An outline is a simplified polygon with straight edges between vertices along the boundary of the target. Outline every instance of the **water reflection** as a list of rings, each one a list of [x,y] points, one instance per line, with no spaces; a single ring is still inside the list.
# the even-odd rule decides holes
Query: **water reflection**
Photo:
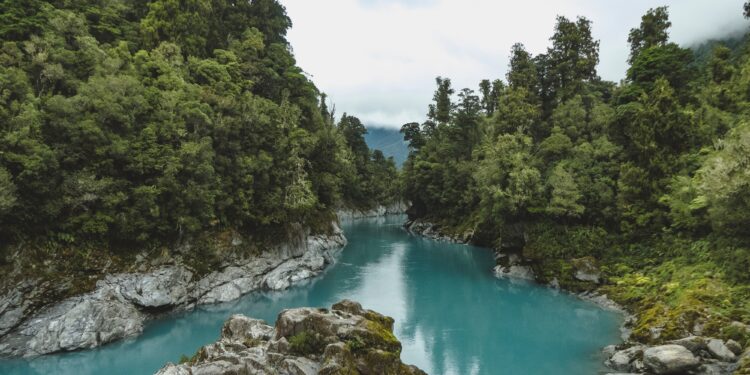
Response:
[[[618,341],[618,316],[566,295],[525,283],[518,284],[496,279],[491,274],[492,254],[485,249],[453,244],[439,243],[409,235],[399,227],[404,218],[380,219],[346,222],[344,228],[350,243],[342,253],[338,263],[321,277],[284,292],[256,293],[230,303],[203,307],[150,324],[141,337],[95,350],[49,356],[30,361],[0,361],[0,374],[123,374],[152,373],[168,360],[176,361],[182,354],[190,355],[199,347],[216,339],[222,322],[231,314],[240,313],[274,322],[280,309],[303,306],[328,306],[343,298],[358,300],[366,307],[394,317],[395,332],[403,345],[402,357],[432,374],[589,374],[600,370],[598,351],[601,346]]]

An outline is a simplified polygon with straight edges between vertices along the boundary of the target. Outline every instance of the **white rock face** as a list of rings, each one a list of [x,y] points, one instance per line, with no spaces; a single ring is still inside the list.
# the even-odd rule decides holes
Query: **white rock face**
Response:
[[[278,246],[252,258],[228,260],[225,266],[199,279],[183,265],[167,265],[148,272],[111,275],[98,282],[94,292],[66,299],[43,309],[32,317],[26,317],[27,308],[23,304],[24,289],[19,288],[0,299],[0,350],[0,356],[34,356],[57,352],[90,348],[141,333],[145,321],[155,314],[193,307],[194,305],[230,301],[256,289],[267,288],[277,290],[286,289],[296,282],[316,276],[335,260],[335,256],[346,243],[342,230],[334,223],[331,235],[311,236],[303,230]]]
[[[722,340],[716,339],[710,339],[707,344],[708,350],[715,358],[725,362],[731,362],[736,360],[736,355],[726,346]]]
[[[671,344],[648,348],[643,353],[643,362],[647,369],[656,374],[681,374],[696,368],[700,365],[700,361],[686,348],[680,345]]]
[[[499,266],[494,267],[494,272],[496,277],[501,278],[524,280],[532,281],[536,279],[533,270],[528,266],[519,265],[503,266]]]
[[[143,330],[144,317],[135,307],[110,288],[104,288],[88,294],[67,299],[45,310],[34,318],[26,321],[9,334],[3,338],[2,354],[14,356],[33,356],[55,352],[92,348],[108,342],[139,334]]]
[[[404,214],[410,205],[402,200],[388,205],[380,205],[370,210],[343,209],[337,210],[337,215],[340,220],[348,220],[364,218],[379,217],[393,215]]]

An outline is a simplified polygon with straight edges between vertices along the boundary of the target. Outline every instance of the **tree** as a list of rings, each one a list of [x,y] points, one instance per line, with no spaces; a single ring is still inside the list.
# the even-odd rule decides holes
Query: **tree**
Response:
[[[528,92],[523,88],[508,88],[499,99],[499,107],[490,121],[490,133],[494,135],[518,132],[531,135],[535,137],[543,137],[546,132],[539,122],[540,116],[539,106],[528,101]]]
[[[558,164],[552,171],[548,181],[551,191],[551,197],[545,212],[556,217],[569,217],[573,218],[581,216],[584,213],[585,207],[579,203],[582,197],[578,187],[572,175],[567,171],[563,165]]]
[[[695,76],[695,71],[692,65],[694,56],[692,51],[688,49],[682,48],[672,42],[663,46],[652,46],[640,52],[635,58],[627,73],[627,79],[641,89],[649,91],[657,80],[664,78],[669,82],[670,86],[674,88],[680,96],[687,90],[689,84]]]
[[[531,152],[533,143],[530,137],[518,133],[514,134],[504,134],[498,137],[496,141],[487,139],[479,151],[482,155],[474,177],[479,191],[481,214],[486,222],[502,222],[503,218],[521,217],[538,206],[542,191],[541,173],[535,168]]]
[[[512,46],[509,67],[506,77],[508,82],[508,86],[512,88],[524,88],[532,97],[536,95],[538,88],[538,76],[536,68],[531,55],[525,49],[524,44],[517,43]]]
[[[697,188],[697,194],[691,204],[692,211],[707,208],[711,224],[716,230],[736,236],[748,236],[747,229],[750,223],[750,176],[748,169],[750,158],[747,151],[750,147],[750,125],[744,122],[731,131],[726,138],[718,143],[717,147],[703,163],[694,178],[694,184]]]
[[[750,1],[749,1],[745,3],[743,9],[743,13],[745,17],[746,18],[750,18]]]
[[[494,112],[496,105],[494,102],[492,95],[492,85],[489,79],[485,79],[480,82],[479,86],[481,97],[481,105],[485,115],[490,115]]]
[[[669,39],[669,35],[668,30],[671,26],[669,19],[668,7],[664,6],[650,9],[646,13],[642,18],[640,27],[631,29],[629,34],[628,41],[632,45],[628,62],[632,64],[642,51],[657,46],[663,46],[667,44]]]
[[[364,137],[367,133],[367,129],[357,117],[351,116],[344,113],[338,125],[339,128],[343,135],[347,145],[352,151],[360,165],[363,165],[370,158],[370,152]]]
[[[3,222],[2,218],[16,205],[17,201],[16,192],[16,188],[11,179],[11,175],[8,171],[1,167],[0,168],[0,222]]]
[[[437,88],[433,97],[433,104],[430,105],[428,114],[428,118],[433,121],[439,126],[447,124],[451,118],[451,112],[453,108],[451,97],[455,92],[451,85],[451,80],[447,78],[437,77],[436,80]]]
[[[470,159],[473,146],[479,142],[480,133],[479,124],[481,112],[481,105],[479,97],[474,94],[473,90],[467,89],[463,89],[458,95],[458,101],[454,113],[454,125],[451,137],[454,139],[454,142],[458,147],[457,155],[461,155],[466,159]]]
[[[179,45],[185,53],[204,57],[207,53],[207,36],[210,28],[209,19],[206,15],[213,12],[210,0],[157,0],[149,4],[149,13],[141,20],[141,30],[146,45],[153,48],[165,41],[173,42]]]
[[[420,150],[425,144],[425,139],[421,131],[419,123],[413,122],[402,125],[399,133],[403,134],[404,140],[409,143],[410,151],[414,152]]]
[[[593,81],[597,79],[596,67],[599,62],[599,42],[593,39],[591,31],[591,21],[581,16],[574,22],[562,16],[558,16],[554,34],[551,38],[552,47],[548,49],[548,55],[550,67],[550,73],[553,78],[553,90],[557,100],[565,101],[582,92],[584,83]]]

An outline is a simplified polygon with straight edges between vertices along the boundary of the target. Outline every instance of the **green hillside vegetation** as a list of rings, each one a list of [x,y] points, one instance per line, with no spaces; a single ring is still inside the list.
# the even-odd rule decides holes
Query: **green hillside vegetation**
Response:
[[[397,178],[394,163],[366,147],[358,119],[346,115],[337,125],[325,104],[325,99],[295,61],[285,34],[292,25],[283,6],[274,0],[154,0],[3,1],[0,5],[0,254],[0,266],[35,259],[62,270],[72,261],[82,261],[70,269],[97,272],[97,263],[109,259],[105,254],[124,256],[146,249],[156,249],[208,234],[236,230],[258,237],[283,231],[293,223],[301,223],[321,232],[329,229],[334,209],[341,206],[368,207],[398,198],[397,187],[384,184]]]
[[[427,121],[403,125],[402,132],[412,151],[405,165],[405,196],[414,204],[409,215],[440,224],[446,232],[471,233],[477,243],[520,253],[532,261],[540,282],[556,280],[571,291],[596,287],[573,279],[574,264],[582,258],[595,259],[607,281],[601,290],[639,314],[633,335],[641,341],[661,341],[686,335],[699,322],[708,334],[729,335],[721,329],[734,319],[750,323],[750,116],[750,55],[745,37],[730,48],[713,42],[709,59],[696,60],[696,53],[670,41],[668,9],[664,7],[650,10],[628,37],[631,51],[626,79],[620,85],[598,78],[599,42],[592,38],[592,22],[582,17],[575,20],[559,17],[547,52],[533,57],[520,43],[512,47],[509,69],[504,81],[482,81],[478,94],[467,88],[456,93],[448,78],[439,78]],[[696,51],[699,58],[707,52]]]

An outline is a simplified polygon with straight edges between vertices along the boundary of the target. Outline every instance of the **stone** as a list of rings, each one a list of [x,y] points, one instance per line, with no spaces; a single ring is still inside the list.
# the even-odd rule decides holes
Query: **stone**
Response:
[[[609,346],[605,346],[602,350],[602,354],[607,358],[609,358],[613,356],[617,351],[617,346],[615,345],[607,345]]]
[[[586,282],[599,283],[601,278],[600,271],[598,267],[594,258],[590,257],[583,257],[585,258],[576,259],[572,260],[571,263],[575,271],[574,274],[574,278],[577,280]]]
[[[156,270],[147,274],[139,274],[121,275],[110,279],[105,282],[118,285],[121,293],[123,297],[137,305],[148,308],[159,308],[167,306],[174,306],[186,303],[188,295],[187,287],[190,283],[193,276],[192,272],[181,266],[168,266]]]
[[[669,342],[670,344],[674,344],[682,346],[689,350],[695,355],[699,355],[703,351],[708,350],[707,345],[705,338],[698,336],[691,336],[676,340],[674,340]]]
[[[696,375],[732,375],[737,367],[737,364],[733,363],[719,362],[717,363],[705,363],[700,366],[695,372]]]
[[[337,374],[360,373],[365,375],[387,373],[397,375],[427,375],[416,367],[403,364],[400,359],[401,345],[392,333],[392,319],[361,307],[358,303],[346,300],[333,305],[331,309],[311,308],[301,308],[285,310],[280,313],[275,327],[270,327],[262,321],[239,315],[232,316],[223,325],[220,339],[214,343],[202,347],[191,361],[180,364],[167,364],[156,374],[163,375],[229,374],[237,373],[260,374],[330,375]]]
[[[688,349],[683,346],[674,344],[669,344],[649,348],[643,351],[643,362],[645,367],[650,371],[656,374],[680,374],[697,368],[701,365],[699,359],[692,354]]]
[[[735,341],[731,339],[725,342],[726,347],[736,355],[738,355],[742,354],[742,345]]]
[[[709,339],[707,343],[708,350],[711,355],[715,358],[722,361],[727,362],[731,362],[736,360],[736,355],[726,346],[722,340],[716,339]]]
[[[499,278],[503,278],[532,281],[536,279],[533,271],[530,266],[512,265],[510,266],[496,266],[494,269],[495,276]]]
[[[606,361],[607,366],[617,371],[624,371],[626,372],[635,370],[634,362],[641,357],[642,357],[644,348],[643,346],[638,345],[623,350],[617,351]]]

